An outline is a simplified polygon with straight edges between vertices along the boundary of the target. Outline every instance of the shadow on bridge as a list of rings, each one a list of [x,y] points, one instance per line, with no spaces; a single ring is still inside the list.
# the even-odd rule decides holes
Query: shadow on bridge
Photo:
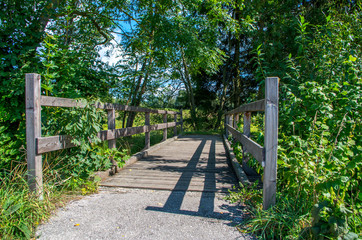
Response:
[[[216,192],[221,189],[216,188],[216,173],[217,173],[223,170],[228,170],[228,168],[224,167],[216,169],[216,155],[215,146],[216,140],[211,138],[211,143],[210,146],[207,162],[207,166],[203,168],[198,167],[198,163],[200,162],[202,153],[207,141],[210,139],[206,138],[200,138],[201,141],[193,155],[185,167],[179,167],[163,166],[155,167],[155,169],[167,171],[181,171],[182,173],[175,186],[171,192],[163,207],[151,206],[146,207],[146,210],[177,214],[196,216],[229,220],[234,221],[230,224],[236,224],[242,221],[242,213],[240,207],[226,205],[218,206],[223,211],[215,211],[215,204]],[[198,211],[184,210],[181,207],[186,195],[192,179],[194,175],[200,171],[203,171],[205,177],[203,189],[198,206]],[[235,182],[235,178],[232,176],[228,176],[227,182]]]

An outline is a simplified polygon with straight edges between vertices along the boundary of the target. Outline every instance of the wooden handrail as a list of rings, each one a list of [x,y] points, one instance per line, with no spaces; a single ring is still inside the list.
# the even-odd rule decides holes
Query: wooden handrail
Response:
[[[225,113],[225,124],[224,122],[226,138],[230,134],[243,145],[242,152],[243,150],[243,162],[247,162],[246,157],[246,153],[252,154],[264,168],[263,189],[263,208],[267,209],[273,205],[275,205],[276,199],[277,167],[277,156],[278,134],[278,99],[279,77],[269,77],[266,79],[265,92],[265,99],[243,105]],[[265,121],[264,148],[250,139],[251,112],[255,112],[256,111],[265,111]],[[243,133],[237,130],[236,128],[240,113],[243,113],[244,117],[244,122]]]
[[[41,200],[42,198],[43,187],[42,178],[42,154],[48,152],[68,148],[77,146],[72,143],[72,136],[63,135],[46,137],[41,137],[41,106],[52,107],[75,107],[84,108],[86,105],[85,101],[73,99],[45,96],[41,96],[40,74],[30,73],[25,75],[26,87],[26,129],[27,151],[28,181],[30,190],[36,192]],[[108,148],[116,148],[116,139],[122,137],[136,134],[145,133],[145,149],[150,148],[150,132],[152,131],[164,129],[164,135],[163,140],[167,140],[167,128],[174,128],[174,134],[177,135],[177,126],[180,125],[182,133],[183,124],[182,109],[180,112],[154,109],[139,107],[110,103],[98,103],[93,104],[95,108],[103,109],[107,110],[108,126],[108,130],[100,131],[97,136],[103,141],[108,141]],[[141,112],[145,112],[145,126],[116,129],[115,114],[115,110],[120,111]],[[159,114],[163,114],[163,123],[150,125],[150,113]],[[174,115],[174,122],[167,122],[167,114]],[[111,160],[117,172],[116,166],[112,158]],[[180,115],[180,121],[177,121],[177,115]]]
[[[158,114],[180,114],[180,112],[171,111],[154,109],[125,105],[110,103],[104,103],[98,102],[94,104],[94,107],[101,109],[112,110],[112,109],[120,111],[139,112],[146,112]],[[41,98],[40,102],[42,106],[55,107],[76,107],[83,108],[87,105],[84,101],[75,99],[44,96],[41,96]]]

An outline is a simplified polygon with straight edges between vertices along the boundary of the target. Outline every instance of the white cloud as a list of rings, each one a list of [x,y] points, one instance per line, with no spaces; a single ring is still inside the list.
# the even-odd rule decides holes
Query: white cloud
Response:
[[[119,61],[123,59],[124,53],[124,52],[120,45],[118,44],[121,40],[121,36],[117,34],[113,34],[114,38],[115,39],[112,39],[109,45],[105,47],[102,48],[99,52],[101,61],[110,65],[114,65],[115,64]]]

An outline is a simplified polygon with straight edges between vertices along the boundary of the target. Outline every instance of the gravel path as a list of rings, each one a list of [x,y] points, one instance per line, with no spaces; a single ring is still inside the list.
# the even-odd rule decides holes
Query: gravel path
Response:
[[[237,206],[231,204],[222,198],[226,195],[221,193],[201,192],[163,191],[139,189],[111,188],[101,188],[98,194],[91,195],[70,203],[64,208],[58,210],[48,223],[38,227],[37,235],[40,239],[64,239],[68,240],[75,239],[197,239],[253,239],[249,236],[243,235],[235,228],[235,223],[242,221],[242,214]]]

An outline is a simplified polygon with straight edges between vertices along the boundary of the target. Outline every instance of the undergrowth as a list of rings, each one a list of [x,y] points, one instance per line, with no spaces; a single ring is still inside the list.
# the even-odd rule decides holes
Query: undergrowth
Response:
[[[73,143],[80,146],[72,148],[43,154],[43,200],[39,200],[38,196],[29,191],[26,174],[26,163],[8,158],[12,165],[11,170],[2,169],[0,173],[0,239],[29,239],[35,237],[36,227],[47,220],[54,209],[64,205],[70,200],[89,194],[96,193],[101,179],[93,174],[97,171],[102,171],[110,168],[112,159],[117,162],[118,167],[122,167],[129,156],[142,150],[145,145],[145,135],[141,134],[118,139],[116,149],[109,149],[106,141],[100,142],[96,134],[101,129],[103,113],[91,107],[92,102],[88,102],[84,109],[69,108],[64,110],[58,108],[44,112],[43,135],[50,135],[63,134],[75,136]],[[157,144],[163,140],[163,131],[153,131],[151,135],[151,145]],[[168,138],[173,136],[173,129],[169,129]],[[53,118],[58,118],[57,126],[52,122]],[[7,141],[6,136],[0,140]],[[143,121],[139,117],[136,121]],[[24,154],[18,158],[25,158]],[[160,120],[155,117],[154,121]]]

